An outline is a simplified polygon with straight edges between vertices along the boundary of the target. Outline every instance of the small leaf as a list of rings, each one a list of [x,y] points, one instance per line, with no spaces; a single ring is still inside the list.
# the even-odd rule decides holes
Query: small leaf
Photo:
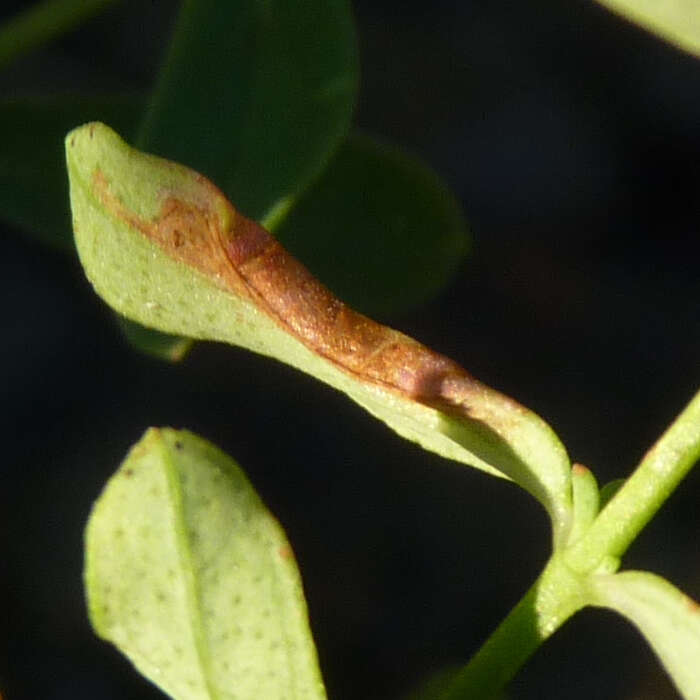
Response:
[[[598,513],[600,497],[596,479],[590,470],[581,464],[573,464],[572,471],[573,515],[572,527],[569,536],[568,543],[575,542],[586,532]]]
[[[184,700],[284,698],[291,700],[321,700],[326,697],[308,624],[306,606],[293,553],[279,524],[269,513],[240,469],[229,457],[199,437],[185,431],[150,429],[133,448],[96,503],[87,526],[85,582],[91,622],[99,635],[117,646],[144,675],[173,697]]]
[[[175,363],[181,361],[189,351],[193,343],[192,339],[165,333],[148,328],[122,316],[117,316],[118,322],[126,339],[132,347],[147,355],[166,361]]]
[[[358,78],[358,61],[353,19],[347,0],[239,0],[230,3],[217,0],[184,0],[167,59],[137,142],[138,146],[190,165],[217,182],[248,216],[260,220],[281,200],[296,196],[323,167],[348,130],[355,101]]]
[[[0,70],[9,63],[28,52],[71,30],[94,14],[107,7],[113,0],[55,0],[32,3],[31,7],[17,14],[0,25]]]
[[[102,124],[88,124],[68,134],[66,144],[76,245],[87,275],[98,293],[121,314],[159,330],[239,345],[290,364],[344,392],[399,433],[444,456],[514,480],[540,500],[553,521],[555,543],[565,537],[571,518],[570,472],[567,456],[555,434],[540,418],[512,400],[478,382],[456,364],[403,335],[356,313],[337,299],[260,226],[240,215],[211,183],[186,167],[132,150],[111,130]]]
[[[653,32],[669,42],[688,52],[700,56],[700,3],[696,0],[599,0],[599,2],[615,12]]]
[[[625,483],[627,479],[619,478],[606,483],[600,490],[600,509],[603,509]]]
[[[75,97],[54,97],[24,98],[0,102],[0,129],[6,136],[0,157],[0,217],[34,235],[44,242],[65,249],[73,249],[69,210],[67,203],[68,190],[65,178],[63,143],[66,131],[76,124],[96,119],[105,119],[125,133],[133,134],[142,108],[143,100],[133,96]]]
[[[293,207],[288,215],[274,231],[281,242],[342,299],[365,313],[381,314],[412,309],[434,297],[454,275],[467,249],[466,227],[458,204],[436,174],[419,161],[396,148],[381,144],[355,133],[340,148],[322,175]],[[328,221],[335,222],[329,230]]]
[[[82,121],[97,118],[108,119],[128,133],[133,133],[143,110],[144,100],[138,96],[113,95],[105,96],[24,98],[0,103],[0,127],[13,137],[6,140],[0,160],[0,216],[45,243],[57,248],[73,251],[74,247],[67,198],[63,145],[66,130]],[[128,342],[141,352],[172,362],[182,359],[192,344],[192,340],[164,334],[120,317],[120,325]]]
[[[700,606],[663,578],[647,572],[627,571],[618,574],[592,577],[590,583],[594,604],[614,610],[626,617],[637,627],[652,647],[680,692],[688,700],[700,698]]]

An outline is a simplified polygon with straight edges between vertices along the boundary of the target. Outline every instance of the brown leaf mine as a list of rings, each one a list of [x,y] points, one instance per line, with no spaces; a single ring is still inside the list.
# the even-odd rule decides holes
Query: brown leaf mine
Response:
[[[482,386],[457,364],[399,332],[377,323],[350,308],[338,299],[260,225],[236,212],[220,191],[202,175],[196,175],[196,185],[189,201],[164,191],[160,213],[150,222],[130,212],[112,192],[102,172],[95,170],[93,177],[95,191],[102,202],[114,215],[140,231],[173,258],[198,270],[232,293],[245,296],[270,318],[310,349],[357,378],[388,388],[414,400],[452,411],[466,412],[468,396]]]

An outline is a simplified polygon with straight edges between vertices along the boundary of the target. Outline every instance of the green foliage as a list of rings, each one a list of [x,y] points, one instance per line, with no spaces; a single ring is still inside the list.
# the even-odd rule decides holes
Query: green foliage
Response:
[[[46,96],[0,102],[0,123],[5,133],[13,135],[3,143],[3,156],[0,162],[0,210],[2,217],[20,227],[49,245],[67,250],[74,250],[62,143],[67,131],[79,123],[94,118],[104,118],[125,133],[134,136],[143,100],[126,96],[84,97]]]
[[[103,201],[96,173],[108,183],[110,192],[129,213],[148,221],[157,218],[163,191],[183,201],[205,202],[211,211],[226,211],[223,196],[203,192],[200,176],[181,166],[133,150],[105,125],[91,123],[73,131],[65,138],[76,243],[83,267],[96,290],[117,312],[137,322],[170,333],[187,334],[196,338],[231,342],[288,363],[341,390],[402,435],[442,455],[498,475],[512,478],[534,494],[545,506],[552,519],[555,539],[561,539],[569,524],[569,469],[566,454],[551,430],[536,415],[483,385],[473,391],[468,415],[452,415],[342,369],[320,353],[312,351],[282,325],[259,309],[249,297],[224,290],[215,275],[207,277],[175,260],[142,233],[127,214],[120,217]],[[227,228],[223,218],[218,227]]]
[[[133,150],[106,126],[95,122],[74,130],[65,138],[76,244],[87,274],[98,292],[120,313],[162,330],[233,343],[282,360],[338,388],[403,435],[444,456],[514,480],[540,500],[552,518],[554,551],[541,577],[471,662],[447,684],[444,700],[484,696],[500,689],[539,645],[577,611],[590,604],[615,606],[615,592],[620,591],[621,611],[642,627],[680,689],[689,689],[688,698],[700,689],[700,674],[684,670],[685,638],[696,634],[695,622],[677,628],[678,595],[673,587],[651,586],[655,604],[643,605],[646,590],[617,583],[637,580],[612,576],[620,564],[621,555],[700,456],[700,392],[599,513],[601,499],[594,476],[577,464],[570,479],[567,457],[556,436],[537,416],[487,387],[473,383],[466,413],[447,412],[345,370],[290,331],[293,324],[267,314],[255,294],[223,285],[219,274],[181,262],[148,236],[148,227],[159,220],[164,194],[210,212],[209,231],[235,231],[235,221],[223,196],[189,168]],[[216,264],[221,239],[215,237],[200,250]],[[303,297],[305,289],[292,290]]]
[[[126,336],[135,347],[172,361],[181,358],[195,339],[217,340],[245,347],[289,364],[342,391],[402,435],[443,456],[517,482],[543,505],[553,523],[552,555],[535,583],[468,664],[437,673],[414,697],[448,700],[498,696],[534,651],[575,613],[591,605],[611,608],[629,619],[649,642],[684,698],[700,698],[700,616],[698,605],[665,580],[649,572],[618,571],[626,550],[700,457],[700,392],[630,475],[599,490],[594,474],[580,464],[570,468],[565,450],[552,430],[535,414],[475,380],[466,411],[452,412],[345,371],[264,313],[251,296],[233,294],[212,276],[168,256],[136,224],[157,219],[165,193],[208,205],[226,225],[226,195],[240,211],[260,221],[334,291],[366,312],[382,314],[413,308],[436,295],[454,273],[468,247],[464,221],[452,197],[432,172],[412,157],[349,131],[358,84],[358,60],[352,15],[345,0],[240,0],[184,0],[167,55],[152,96],[50,97],[0,103],[0,123],[8,134],[0,167],[1,216],[55,246],[72,249],[60,150],[61,137],[71,128],[66,144],[75,240],[83,266],[94,287],[121,316]],[[303,698],[325,698],[299,576],[289,543],[237,465],[212,445],[186,431],[150,429],[130,453],[96,503],[87,528],[85,577],[90,618],[97,633],[120,648],[151,681],[176,698],[234,698]],[[40,5],[0,29],[0,65],[52,38],[108,3],[55,0]],[[600,0],[603,4],[700,56],[700,7],[695,1]],[[109,123],[140,148],[188,165],[178,165],[130,148],[112,130],[96,121]],[[213,179],[225,193],[213,195],[189,166]],[[120,209],[104,198],[103,184]]]
[[[676,46],[700,57],[700,4],[695,0],[597,0],[602,4],[621,15],[655,33]]]
[[[685,698],[700,698],[700,680],[696,664],[700,658],[700,606],[664,579],[648,572],[627,571],[616,574],[592,577],[590,581],[592,603],[607,607],[625,616],[639,629],[656,653],[673,679],[678,689]]]
[[[308,625],[300,578],[291,548],[279,524],[269,513],[236,463],[210,444],[186,431],[150,429],[131,451],[94,506],[86,532],[85,577],[90,618],[99,635],[117,645],[141,671],[172,696],[191,699],[284,698],[291,700],[320,700],[326,698]]]
[[[282,200],[294,199],[319,172],[348,131],[356,96],[358,72],[354,27],[347,1],[308,2],[303,0],[244,0],[223,3],[218,0],[185,0],[159,80],[139,131],[137,143],[142,148],[189,165],[215,181],[245,215],[260,220]]]
[[[420,162],[402,151],[359,134],[350,134],[321,176],[274,229],[279,240],[319,278],[331,287],[334,293],[354,308],[371,315],[384,315],[396,311],[396,297],[399,293],[407,308],[416,308],[436,295],[455,272],[465,253],[466,244],[465,225],[459,205],[438,177]],[[362,233],[381,229],[382,235],[370,237]],[[312,238],[308,231],[318,232]]]
[[[0,68],[51,39],[68,31],[115,1],[112,0],[46,0],[34,4],[30,9],[14,17],[0,28]]]

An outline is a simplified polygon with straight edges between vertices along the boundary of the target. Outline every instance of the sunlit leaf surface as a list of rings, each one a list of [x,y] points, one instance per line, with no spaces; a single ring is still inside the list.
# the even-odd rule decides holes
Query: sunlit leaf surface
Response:
[[[700,3],[696,0],[599,0],[599,2],[617,13],[657,34],[669,42],[690,53],[700,56]]]
[[[168,332],[233,343],[286,362],[344,392],[402,435],[444,456],[517,481],[544,505],[553,521],[555,542],[565,535],[571,519],[570,469],[565,451],[552,431],[540,418],[512,400],[478,382],[456,364],[403,335],[356,313],[330,294],[261,227],[240,215],[210,182],[186,167],[132,150],[105,125],[91,123],[68,134],[66,143],[76,244],[87,275],[98,293],[118,312],[138,322]]]
[[[86,584],[90,618],[97,633],[117,646],[143,674],[174,698],[187,700],[278,698],[288,700],[321,700],[326,697],[307,620],[306,606],[293,553],[279,524],[266,509],[240,468],[226,455],[202,439],[185,431],[150,429],[133,449],[95,503],[86,532]]]

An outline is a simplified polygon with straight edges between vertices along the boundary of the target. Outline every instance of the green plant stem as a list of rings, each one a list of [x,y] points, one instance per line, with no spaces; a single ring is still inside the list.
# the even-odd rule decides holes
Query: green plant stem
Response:
[[[602,510],[586,534],[568,550],[566,556],[568,564],[577,571],[591,571],[606,557],[620,557],[669,496],[700,457],[700,392],[698,392],[679,416],[645,456],[636,470]]]
[[[0,27],[0,69],[21,55],[72,29],[90,16],[115,1],[113,0],[46,0],[16,15]]]
[[[540,577],[466,666],[457,673],[442,700],[462,700],[493,697],[501,691],[535,650],[575,612],[590,602],[590,592],[586,587],[591,573],[606,562],[611,571],[616,565],[612,563],[618,559],[680,482],[700,456],[700,391],[643,459],[638,468],[596,518],[586,533],[571,546],[554,554]]]
[[[439,700],[467,700],[473,698],[484,699],[498,695],[537,648],[570,617],[585,604],[585,578],[574,574],[559,555],[555,554],[545,568],[542,574],[471,660],[453,679],[446,694]]]

